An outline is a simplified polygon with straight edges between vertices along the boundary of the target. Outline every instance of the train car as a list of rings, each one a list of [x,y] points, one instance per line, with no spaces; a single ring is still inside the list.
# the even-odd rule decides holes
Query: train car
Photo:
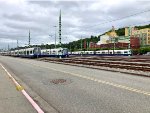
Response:
[[[69,56],[68,51],[68,49],[67,48],[63,48],[51,49],[42,49],[42,51],[40,47],[34,47],[32,48],[27,48],[14,50],[10,51],[10,55],[16,57],[22,57],[31,58],[46,57],[60,57],[64,58],[62,57],[67,57]]]
[[[32,47],[34,48],[27,48],[20,50],[20,52],[19,56],[22,57],[32,58],[36,58],[40,57],[41,53],[41,48],[37,47]]]
[[[93,51],[84,51],[83,54],[90,55],[94,55],[96,53]]]
[[[9,52],[7,51],[2,51],[1,50],[0,55],[7,56],[9,55]]]
[[[70,54],[75,55],[79,55],[83,53],[85,51],[73,51],[75,52],[71,52]]]
[[[10,56],[15,56],[15,50],[11,50],[10,52]]]
[[[68,57],[69,56],[68,49],[66,48],[57,48],[55,49],[42,49],[41,52],[41,57],[63,57],[61,58],[65,57]]]
[[[70,54],[77,55],[85,55],[83,54],[88,55],[86,54],[91,55],[89,54],[93,55],[94,53],[94,51],[76,51],[74,52],[70,52]]]
[[[92,51],[75,51],[70,53],[70,55],[92,55],[105,56],[131,56],[132,54],[131,50],[129,49],[125,49],[127,50],[106,50]]]
[[[42,49],[41,52],[41,57],[48,57],[49,53],[48,49]]]
[[[32,48],[19,49],[17,50],[11,51],[10,55],[11,53],[11,56],[17,57],[21,57],[32,58],[40,57],[41,53],[41,49],[38,47],[34,47]]]
[[[131,50],[129,49],[125,50],[104,50],[96,51],[95,55],[96,53],[96,55],[105,56],[131,56],[132,54]]]

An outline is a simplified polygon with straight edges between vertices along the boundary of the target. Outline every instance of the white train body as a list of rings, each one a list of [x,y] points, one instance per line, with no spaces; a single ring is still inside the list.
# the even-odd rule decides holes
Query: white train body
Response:
[[[68,52],[68,49],[67,48],[63,48],[49,49],[42,49],[42,51],[40,47],[34,47],[32,48],[28,48],[16,50],[10,51],[6,53],[5,51],[5,55],[8,55],[22,57],[28,57],[32,58],[43,57],[68,57],[70,55],[90,55],[105,56],[131,56],[132,54],[131,50],[130,49],[122,50],[107,50],[91,51],[80,51]]]
[[[105,54],[108,55],[106,54],[114,55],[112,54],[119,55],[131,55],[131,50],[129,49],[125,50],[104,50],[96,51],[96,54]]]
[[[32,57],[30,58],[35,57],[39,57],[41,54],[41,49],[38,47],[34,47],[32,48],[18,49],[19,50],[10,51],[10,55],[12,56],[25,57]]]
[[[78,51],[70,52],[70,55],[96,55],[103,56],[101,55],[107,56],[120,55],[124,56],[128,56],[132,55],[132,53],[130,49],[125,49],[127,50],[106,50],[92,51]]]
[[[42,49],[41,52],[41,56],[44,57],[60,57],[58,56],[64,57],[68,57],[69,53],[68,55],[68,49],[66,48],[57,48],[55,49]]]

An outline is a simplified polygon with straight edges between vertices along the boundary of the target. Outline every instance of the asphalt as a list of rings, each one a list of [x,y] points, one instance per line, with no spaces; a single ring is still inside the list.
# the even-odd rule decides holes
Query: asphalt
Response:
[[[36,113],[36,111],[32,106],[27,100],[21,92],[16,90],[16,88],[14,84],[7,74],[6,73],[2,68],[0,65],[0,113]]]
[[[72,66],[59,64],[49,63],[38,61],[25,59],[6,57],[1,56],[0,61],[9,71],[13,73],[25,83],[44,100],[53,108],[59,113],[150,113],[150,78],[146,77],[137,76],[133,75],[114,72],[109,72],[101,70],[92,69],[81,67]],[[61,79],[65,83],[57,83],[57,79]]]

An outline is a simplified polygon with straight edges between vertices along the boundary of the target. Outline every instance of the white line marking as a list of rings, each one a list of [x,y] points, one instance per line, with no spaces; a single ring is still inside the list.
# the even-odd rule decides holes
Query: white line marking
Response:
[[[23,94],[32,105],[38,113],[44,113],[44,112],[37,104],[29,95],[23,88],[21,91]],[[21,86],[12,76],[0,62],[0,64],[1,66],[8,75],[12,81],[13,81],[15,85],[21,87]]]

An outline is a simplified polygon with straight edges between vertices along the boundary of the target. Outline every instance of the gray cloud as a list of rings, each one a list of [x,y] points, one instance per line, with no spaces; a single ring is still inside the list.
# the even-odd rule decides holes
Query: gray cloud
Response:
[[[7,19],[18,21],[26,21],[24,22],[34,21],[31,19],[33,18],[26,15],[18,14],[5,14],[7,13],[3,14],[3,17]]]
[[[17,0],[13,0],[13,2],[9,1],[2,0],[0,3],[0,16],[1,20],[0,23],[0,48],[6,48],[10,43],[10,46],[15,47],[16,43],[16,40],[20,40],[19,41],[20,46],[24,46],[28,41],[28,32],[30,28],[31,34],[31,43],[33,44],[50,43],[54,43],[54,36],[49,38],[49,35],[54,35],[56,29],[52,26],[58,25],[59,12],[61,8],[62,14],[62,43],[66,43],[70,41],[78,40],[81,36],[83,37],[90,37],[90,35],[97,35],[102,33],[112,28],[110,26],[114,26],[117,28],[126,26],[131,25],[136,25],[149,24],[144,22],[150,21],[149,18],[150,10],[149,12],[140,14],[116,21],[109,22],[107,21],[113,20],[143,11],[150,9],[150,2],[147,0],[146,1],[140,0],[115,0],[115,3],[111,0],[94,0],[72,1],[68,0],[64,1],[62,0],[58,1],[58,0],[54,1],[50,0],[51,1],[45,1]],[[58,26],[56,32],[58,33]]]

